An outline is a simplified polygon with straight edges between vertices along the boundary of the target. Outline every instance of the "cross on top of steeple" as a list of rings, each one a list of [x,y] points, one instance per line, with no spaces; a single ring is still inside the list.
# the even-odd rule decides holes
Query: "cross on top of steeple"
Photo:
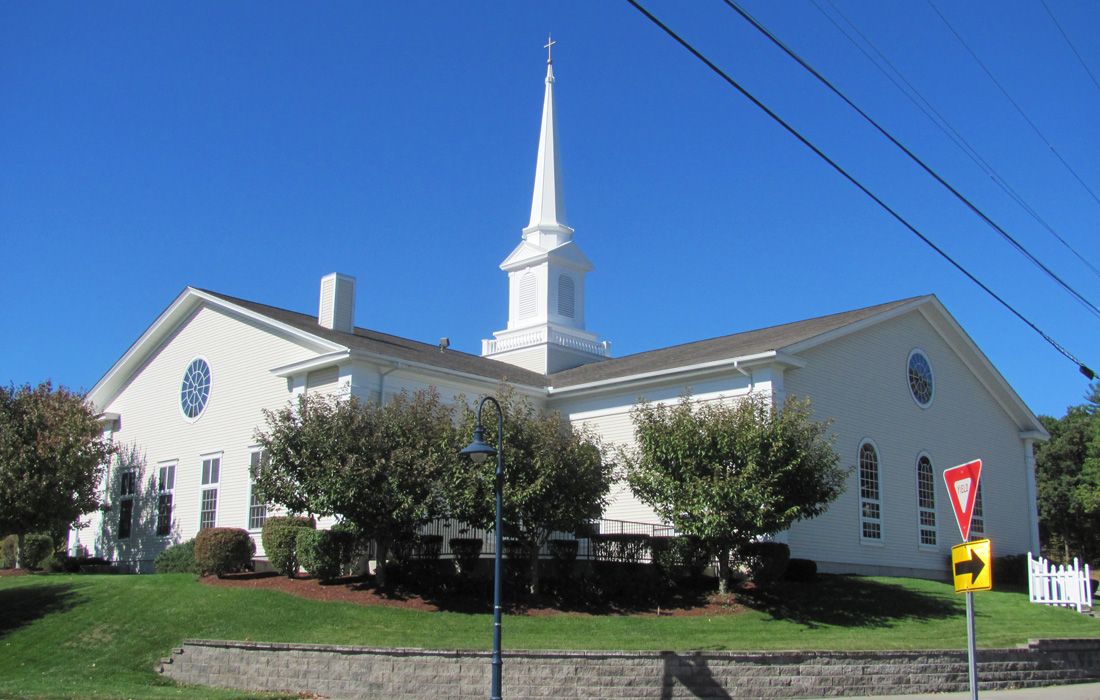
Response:
[[[552,60],[551,53],[552,47],[556,42],[552,40],[549,34],[548,37],[548,44],[544,45],[544,48],[547,48],[548,52],[548,56],[547,63],[552,65]]]

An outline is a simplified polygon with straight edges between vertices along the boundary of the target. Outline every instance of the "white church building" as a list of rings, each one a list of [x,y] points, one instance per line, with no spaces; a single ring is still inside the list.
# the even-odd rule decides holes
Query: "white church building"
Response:
[[[941,474],[945,469],[980,457],[984,463],[973,532],[992,538],[995,556],[1038,550],[1033,443],[1050,437],[1033,414],[935,296],[924,296],[617,358],[585,324],[586,276],[594,268],[575,242],[566,218],[556,131],[552,64],[548,69],[530,221],[518,245],[500,266],[510,279],[507,327],[484,341],[480,357],[355,326],[355,277],[335,273],[321,279],[318,314],[299,313],[188,286],[95,385],[88,397],[102,413],[105,429],[125,455],[112,465],[102,488],[111,508],[71,535],[70,543],[138,571],[150,571],[156,554],[210,526],[245,528],[258,537],[267,508],[253,497],[249,469],[259,458],[254,432],[263,425],[262,409],[280,409],[302,392],[323,392],[383,401],[402,391],[435,387],[445,400],[493,393],[506,380],[538,404],[595,429],[607,442],[622,444],[634,440],[630,412],[638,398],[673,402],[688,388],[697,400],[734,399],[752,392],[811,398],[816,420],[830,420],[842,466],[852,467],[846,492],[819,518],[797,523],[778,538],[789,544],[792,556],[816,560],[820,571],[941,577],[959,535]],[[657,524],[654,514],[620,484],[613,492],[605,519]]]

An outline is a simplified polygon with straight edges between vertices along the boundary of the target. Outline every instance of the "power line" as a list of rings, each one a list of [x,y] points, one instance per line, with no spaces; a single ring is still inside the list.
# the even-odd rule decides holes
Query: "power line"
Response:
[[[890,133],[859,107],[769,30],[732,0],[724,0],[724,2],[820,81],[923,169],[999,234],[1005,240],[1100,319],[1100,308],[1093,304],[1040,261],[1024,246],[945,180],[921,159],[901,143]]]
[[[927,0],[929,5],[945,24],[993,82],[1044,143],[1063,165],[1092,197],[1100,205],[1100,198],[1084,181],[1061,155],[1016,102],[946,18],[938,9],[931,0]]]
[[[1079,52],[1047,4],[1045,0],[1041,0],[1042,5],[1065,40],[1089,76],[1096,87],[1100,92],[1100,82],[1098,82],[1096,77],[1088,66]]]
[[[1088,260],[1059,234],[1055,230],[969,143],[878,48],[832,0],[826,0],[833,9],[893,73],[888,71],[830,15],[822,9],[817,0],[811,0],[818,11],[840,31],[842,35],[874,65],[923,113],[1008,195],[1013,200],[1040,225],[1067,249],[1096,276],[1100,278],[1100,270]],[[905,88],[898,83],[898,79],[905,83]]]
[[[722,78],[796,138],[850,182],[858,188],[915,235],[1007,309],[1036,332],[1058,351],[1078,366],[1081,373],[1091,380],[1096,377],[1094,372],[983,283],[924,235],[904,218],[790,125],[681,37],[643,7],[635,0],[626,0],[634,7]]]

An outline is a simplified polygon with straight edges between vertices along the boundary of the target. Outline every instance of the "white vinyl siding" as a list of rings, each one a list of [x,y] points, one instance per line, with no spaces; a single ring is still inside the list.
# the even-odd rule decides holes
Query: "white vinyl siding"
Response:
[[[1018,426],[956,350],[917,310],[797,353],[806,367],[788,369],[783,376],[788,395],[811,398],[815,420],[832,420],[828,432],[838,435],[834,446],[842,456],[841,467],[854,468],[845,492],[818,518],[793,524],[787,536],[792,556],[816,560],[821,571],[935,577],[946,571],[952,538],[937,536],[937,546],[919,547],[916,528],[919,521],[917,483],[913,473],[915,460],[923,451],[934,455],[936,490],[943,489],[942,469],[981,457],[986,466],[981,477],[989,495],[984,522],[987,532],[996,528],[999,553],[1026,553],[1031,547],[1026,450]],[[884,547],[865,547],[859,535],[860,498],[857,461],[859,443],[866,437],[873,436],[880,460],[880,482]],[[927,409],[916,405],[909,387],[906,361],[914,346],[926,353],[935,370],[935,399]],[[955,521],[949,501],[940,490],[935,505],[937,526]]]

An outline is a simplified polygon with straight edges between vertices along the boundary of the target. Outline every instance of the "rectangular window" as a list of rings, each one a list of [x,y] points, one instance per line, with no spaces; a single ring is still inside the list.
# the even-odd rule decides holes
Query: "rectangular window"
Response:
[[[210,488],[204,488],[201,495],[200,530],[214,527],[216,523],[216,516],[218,493],[217,487],[220,475],[220,457],[208,457],[203,460],[202,469],[202,485]]]
[[[266,519],[267,515],[266,503],[258,498],[256,493],[255,484],[251,485],[248,526],[250,530],[261,530]],[[254,479],[259,472],[259,470],[264,460],[264,453],[258,449],[251,452],[250,457],[250,473]]]
[[[136,488],[136,470],[126,470],[120,473],[118,539],[125,539],[131,537],[132,525],[133,503]]]
[[[157,536],[167,536],[171,534],[175,463],[160,466],[158,478],[158,485],[157,525],[156,532]]]
[[[937,533],[934,472],[931,460],[927,455],[922,455],[918,458],[917,469],[918,507],[919,519],[919,544],[925,546],[935,546],[938,540]]]

